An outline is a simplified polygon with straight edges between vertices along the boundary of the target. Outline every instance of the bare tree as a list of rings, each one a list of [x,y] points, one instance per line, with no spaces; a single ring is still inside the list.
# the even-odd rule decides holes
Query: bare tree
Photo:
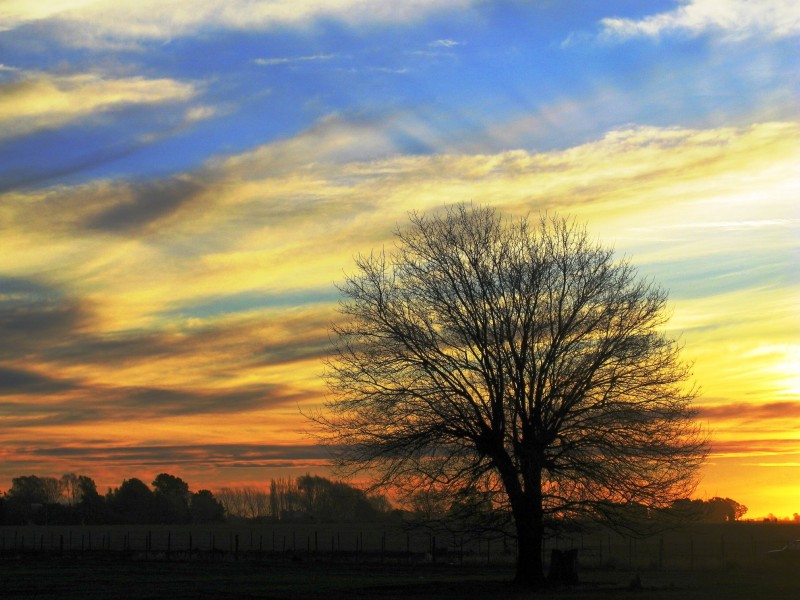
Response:
[[[641,277],[627,261],[616,261],[612,251],[592,242],[584,229],[568,219],[542,217],[538,222],[500,217],[490,208],[457,206],[431,216],[412,214],[410,227],[398,232],[395,250],[356,258],[357,271],[343,283],[342,323],[335,327],[335,351],[327,377],[334,396],[323,414],[315,416],[325,442],[337,449],[336,459],[341,470],[376,473],[377,483],[410,490],[426,486],[453,491],[473,487],[483,493],[496,492],[494,503],[511,511],[516,531],[518,553],[516,581],[534,586],[543,583],[542,545],[547,520],[580,516],[601,519],[620,514],[618,506],[664,507],[694,491],[696,471],[706,455],[706,436],[693,418],[694,389],[686,385],[689,369],[679,358],[680,347],[665,334],[667,292]]]
[[[249,486],[231,488],[224,487],[217,491],[215,495],[217,501],[224,507],[226,515],[248,519],[255,519],[270,516],[270,501],[269,496],[266,491]]]
[[[270,480],[269,502],[271,515],[277,520],[287,518],[301,510],[300,493],[295,479],[290,477],[286,478],[274,478]]]

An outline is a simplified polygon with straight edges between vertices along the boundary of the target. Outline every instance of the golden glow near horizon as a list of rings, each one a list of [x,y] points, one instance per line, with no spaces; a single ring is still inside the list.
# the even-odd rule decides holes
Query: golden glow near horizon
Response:
[[[49,24],[52,44],[84,49],[65,56],[65,66],[15,67],[13,56],[0,65],[0,159],[10,166],[0,172],[0,327],[6,348],[0,356],[1,489],[16,475],[86,472],[104,486],[165,471],[184,477],[194,489],[267,481],[270,476],[325,470],[325,456],[303,432],[309,427],[301,412],[317,408],[328,393],[320,376],[339,297],[335,285],[352,266],[354,255],[393,245],[393,232],[412,210],[437,210],[446,203],[475,202],[513,215],[546,211],[575,215],[594,235],[670,291],[670,334],[679,337],[702,391],[696,407],[712,433],[712,451],[697,493],[701,497],[728,496],[750,507],[749,517],[800,512],[796,481],[800,457],[800,124],[791,85],[754,100],[729,120],[730,106],[692,114],[698,98],[710,97],[719,80],[686,82],[688,108],[647,69],[640,71],[642,90],[633,91],[622,80],[592,81],[568,94],[544,86],[532,91],[517,80],[506,89],[522,107],[499,105],[491,120],[474,104],[431,113],[430,103],[444,95],[420,65],[420,78],[401,64],[350,65],[362,55],[327,48],[239,49],[247,76],[226,80],[222,66],[209,75],[138,64],[155,43],[169,52],[171,35],[188,37],[213,25],[215,32],[302,31],[303,41],[314,37],[314,18],[339,19],[367,44],[370,27],[387,28],[392,15],[365,17],[365,1],[284,3],[262,4],[249,21],[243,19],[250,2],[214,16],[216,2],[173,3],[150,14],[132,3],[64,1],[45,9],[20,1],[0,8],[0,35],[12,36],[35,23]],[[598,43],[604,53],[633,40],[712,31],[721,39],[707,47],[709,65],[723,64],[732,45],[758,38],[777,45],[797,34],[796,9],[781,2],[769,19],[755,14],[751,4],[730,0],[722,4],[743,26],[709,21],[708,0],[693,0],[685,8],[647,18],[606,18],[593,34],[571,35],[547,46],[549,52],[567,54]],[[231,94],[219,92],[220,80],[235,89],[255,73],[269,74],[247,101],[270,102],[304,70],[325,65],[332,81],[365,73],[416,90],[426,84],[419,111],[395,105],[383,112],[353,109],[331,91],[303,98],[298,125],[285,129]],[[479,64],[490,50],[429,32],[419,50],[401,57],[453,66],[462,48]],[[416,27],[452,10],[480,12],[480,2],[398,2],[395,28]],[[64,140],[70,138],[75,159],[42,171],[15,162],[30,138],[45,163]],[[742,89],[760,86],[775,67],[766,52],[762,67],[736,73]],[[228,139],[218,123],[258,123],[258,132]],[[110,156],[110,168],[93,154],[73,149],[82,144],[98,143]],[[659,116],[624,109],[634,98],[659,107]],[[117,59],[80,69],[83,52]],[[116,139],[126,117],[132,124],[124,144]],[[685,120],[659,118],[673,110]]]

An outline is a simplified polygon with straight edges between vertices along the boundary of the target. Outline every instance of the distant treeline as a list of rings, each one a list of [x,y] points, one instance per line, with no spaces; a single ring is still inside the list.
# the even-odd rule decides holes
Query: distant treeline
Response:
[[[193,492],[181,478],[166,473],[158,474],[150,486],[137,478],[127,479],[101,496],[91,477],[69,473],[59,478],[30,475],[13,478],[11,489],[0,496],[0,525],[45,524],[82,525],[105,524],[197,524],[230,521],[275,522],[287,521],[329,523],[368,522],[394,517],[429,522],[460,520],[466,527],[503,519],[476,520],[472,517],[500,516],[488,500],[471,493],[451,497],[422,490],[408,499],[407,510],[394,510],[385,496],[369,493],[343,482],[309,474],[296,478],[271,479],[268,487],[223,487],[215,493],[205,489]],[[660,514],[682,521],[725,522],[739,520],[747,511],[747,507],[729,498],[714,497],[708,500],[678,500]],[[660,517],[647,509],[628,506],[618,508],[643,521]]]
[[[728,498],[715,497],[708,500],[690,500],[688,499],[678,500],[672,503],[671,510],[676,512],[690,520],[709,522],[730,522],[739,520],[749,510],[746,506]]]
[[[87,476],[70,473],[59,478],[30,475],[13,478],[11,489],[0,497],[0,524],[9,525],[34,524],[170,524],[209,523],[236,520],[266,521],[303,520],[322,522],[343,522],[370,521],[386,517],[392,508],[383,496],[370,495],[349,485],[313,475],[307,475],[297,478],[271,479],[268,491],[250,487],[223,488],[215,494],[208,490],[191,491],[188,484],[180,478],[166,473],[159,474],[152,482],[152,488],[138,478],[125,479],[119,487],[109,489],[105,495],[100,494],[93,479]]]

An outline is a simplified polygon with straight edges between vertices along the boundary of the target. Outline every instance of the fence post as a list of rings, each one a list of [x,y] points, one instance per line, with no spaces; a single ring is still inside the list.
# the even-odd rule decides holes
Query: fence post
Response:
[[[693,537],[690,537],[690,570],[694,570],[694,542]]]

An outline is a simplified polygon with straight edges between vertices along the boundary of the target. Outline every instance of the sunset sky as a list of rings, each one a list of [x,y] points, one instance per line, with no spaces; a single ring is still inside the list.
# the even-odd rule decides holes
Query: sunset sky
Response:
[[[0,0],[0,489],[8,489],[14,475],[92,475],[101,490],[135,475],[149,482],[160,471],[181,476],[195,489],[267,482],[270,477],[324,472],[325,454],[302,433],[309,427],[301,413],[324,400],[323,363],[339,297],[335,284],[353,267],[353,255],[393,244],[392,232],[412,211],[472,200],[511,215],[555,211],[585,220],[590,232],[670,291],[670,333],[680,339],[702,393],[696,404],[714,438],[697,497],[728,496],[750,507],[749,517],[800,513],[800,3],[795,0],[196,0]]]

